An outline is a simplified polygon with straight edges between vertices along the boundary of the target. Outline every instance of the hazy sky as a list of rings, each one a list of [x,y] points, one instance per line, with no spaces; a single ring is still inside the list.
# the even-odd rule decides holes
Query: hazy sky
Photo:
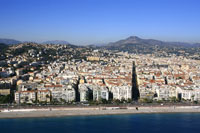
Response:
[[[25,41],[35,41],[39,42],[49,40],[65,40],[74,44],[83,44],[102,43],[119,40],[127,37],[133,35],[143,38],[152,38],[167,41],[177,41],[196,42],[200,42],[200,0],[0,0],[0,38],[10,38]]]

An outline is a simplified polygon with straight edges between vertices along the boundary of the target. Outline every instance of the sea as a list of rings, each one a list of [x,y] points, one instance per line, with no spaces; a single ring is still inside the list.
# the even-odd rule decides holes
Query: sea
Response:
[[[28,118],[6,119],[0,119],[0,133],[200,133],[200,113],[175,113],[173,114],[142,114],[120,115],[111,115],[89,116],[76,116],[44,118]]]

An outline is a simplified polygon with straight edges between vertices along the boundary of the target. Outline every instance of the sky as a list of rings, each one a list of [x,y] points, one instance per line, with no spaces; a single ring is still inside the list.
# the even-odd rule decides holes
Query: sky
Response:
[[[0,38],[8,38],[23,41],[30,41],[41,42],[49,40],[65,40],[73,44],[82,45],[100,43],[105,43],[117,41],[132,36],[137,36],[143,38],[149,38],[166,41],[200,42],[200,0],[0,0]]]

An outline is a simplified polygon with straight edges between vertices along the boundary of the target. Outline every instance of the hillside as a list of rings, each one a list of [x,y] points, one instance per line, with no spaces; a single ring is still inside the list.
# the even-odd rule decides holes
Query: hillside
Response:
[[[194,54],[199,51],[200,45],[199,43],[193,43],[195,44],[190,43],[180,42],[168,42],[152,39],[143,39],[136,36],[132,36],[125,39],[110,43],[105,46],[103,46],[100,48],[111,50],[121,51],[126,52],[132,53],[151,54],[155,54],[164,53],[168,54],[169,53],[173,53],[179,55],[180,55],[179,51],[185,51],[181,53],[189,53]]]
[[[1,39],[0,37],[0,43],[7,44],[7,45],[18,44],[22,42],[17,40],[11,39]]]

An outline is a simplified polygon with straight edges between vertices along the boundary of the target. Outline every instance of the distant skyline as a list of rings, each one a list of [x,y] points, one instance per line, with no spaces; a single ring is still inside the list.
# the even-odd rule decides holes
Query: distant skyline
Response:
[[[5,38],[14,39],[22,41],[30,41],[41,42],[49,40],[64,40],[76,45],[84,45],[98,43],[106,43],[120,40],[132,36],[137,36],[143,38],[149,38],[166,41],[200,42],[200,0],[0,0],[0,38]]]

